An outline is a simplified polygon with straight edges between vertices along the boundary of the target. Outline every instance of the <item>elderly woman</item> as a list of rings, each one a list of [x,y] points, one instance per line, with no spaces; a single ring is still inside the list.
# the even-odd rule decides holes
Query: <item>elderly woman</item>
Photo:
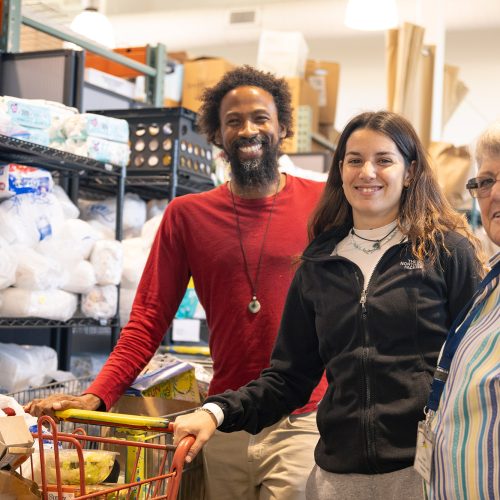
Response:
[[[491,500],[500,498],[500,266],[500,252],[490,260],[491,270],[481,284],[475,296],[457,319],[451,329],[440,360],[433,385],[427,421],[435,437],[435,446],[432,463],[430,499],[472,499]],[[477,177],[469,180],[467,186],[472,196],[477,199],[480,208],[483,227],[493,243],[500,246],[500,122],[489,127],[480,137],[476,145]]]
[[[341,134],[325,190],[310,225],[311,243],[304,252],[290,289],[270,365],[258,379],[237,390],[210,397],[202,411],[176,419],[175,430],[177,440],[190,432],[198,437],[191,450],[193,457],[217,428],[225,433],[243,429],[255,433],[304,404],[325,369],[329,386],[318,408],[317,419],[320,438],[315,451],[315,465],[309,478],[306,493],[307,499],[401,499],[410,500],[423,498],[421,481],[413,468],[416,428],[428,395],[437,357],[452,321],[471,297],[479,281],[480,267],[475,248],[476,242],[463,219],[452,210],[441,193],[418,137],[409,122],[397,114],[385,112],[361,114],[352,119]]]

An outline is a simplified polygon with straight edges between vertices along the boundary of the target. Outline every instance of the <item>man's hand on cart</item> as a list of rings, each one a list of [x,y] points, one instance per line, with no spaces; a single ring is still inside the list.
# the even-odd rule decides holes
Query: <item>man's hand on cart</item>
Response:
[[[96,410],[103,404],[100,398],[92,394],[86,394],[79,396],[73,396],[65,394],[55,394],[42,399],[35,399],[25,405],[24,410],[34,416],[39,417],[42,415],[49,415],[58,421],[57,417],[55,415],[55,411],[70,409]]]
[[[194,435],[196,439],[192,445],[186,457],[186,462],[190,463],[200,451],[204,445],[213,435],[216,429],[217,423],[215,416],[209,412],[203,411],[196,411],[186,415],[178,416],[173,423],[174,431],[174,445],[176,445],[180,440],[189,435]]]

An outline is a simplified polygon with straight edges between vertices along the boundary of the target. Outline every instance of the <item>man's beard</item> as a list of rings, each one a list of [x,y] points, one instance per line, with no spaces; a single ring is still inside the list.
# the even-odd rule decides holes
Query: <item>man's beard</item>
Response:
[[[241,187],[259,187],[273,184],[278,178],[279,173],[278,168],[279,144],[271,145],[267,138],[258,138],[256,139],[240,139],[234,142],[230,150],[227,154],[231,166],[231,170],[234,181]],[[254,159],[241,161],[238,155],[238,148],[242,146],[253,145],[256,144],[262,144],[263,153],[262,157]]]

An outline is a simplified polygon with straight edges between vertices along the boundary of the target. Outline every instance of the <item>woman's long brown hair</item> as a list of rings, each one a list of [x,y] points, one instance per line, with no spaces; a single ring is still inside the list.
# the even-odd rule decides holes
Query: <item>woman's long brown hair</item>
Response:
[[[422,261],[427,260],[432,263],[437,259],[444,240],[444,234],[449,231],[455,231],[463,235],[471,242],[479,261],[484,262],[479,240],[472,234],[465,217],[454,210],[446,199],[440,188],[434,175],[425,151],[412,125],[402,116],[392,112],[381,111],[360,113],[350,121],[341,134],[323,194],[316,209],[312,215],[309,225],[309,239],[313,239],[323,232],[336,227],[341,228],[352,227],[353,223],[352,209],[344,194],[340,172],[340,165],[345,155],[347,141],[353,132],[359,129],[367,129],[384,134],[394,142],[404,159],[406,168],[414,163],[409,186],[403,189],[399,207],[398,224],[399,228],[407,237],[411,244],[412,252],[416,259]]]

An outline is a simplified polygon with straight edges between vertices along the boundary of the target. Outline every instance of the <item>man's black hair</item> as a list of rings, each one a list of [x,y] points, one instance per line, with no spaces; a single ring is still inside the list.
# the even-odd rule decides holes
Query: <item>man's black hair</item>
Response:
[[[230,91],[238,87],[251,86],[262,88],[272,95],[277,110],[279,123],[287,130],[286,138],[293,136],[292,118],[291,95],[288,84],[284,78],[279,78],[271,73],[258,70],[248,65],[243,65],[227,72],[217,84],[204,90],[201,98],[202,104],[198,112],[198,125],[201,132],[206,134],[208,139],[212,143],[216,143],[215,137],[220,128],[219,112],[222,99]]]

